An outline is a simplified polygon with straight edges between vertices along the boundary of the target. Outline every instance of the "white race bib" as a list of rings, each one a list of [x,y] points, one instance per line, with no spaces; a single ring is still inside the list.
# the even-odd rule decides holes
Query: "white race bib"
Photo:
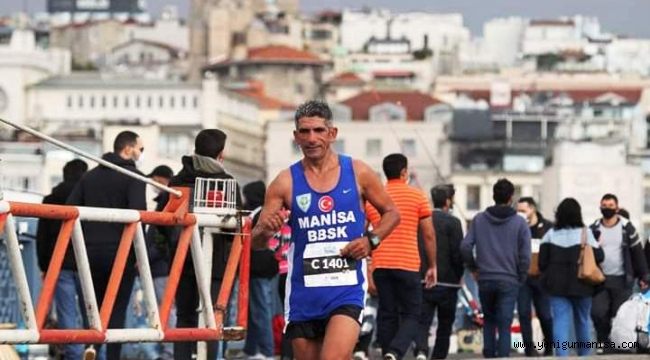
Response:
[[[324,242],[322,243],[309,243],[306,245],[303,257],[303,270],[305,287],[319,287],[356,285],[358,281],[356,269],[356,260],[349,258],[340,257],[340,250],[346,246],[349,242]]]

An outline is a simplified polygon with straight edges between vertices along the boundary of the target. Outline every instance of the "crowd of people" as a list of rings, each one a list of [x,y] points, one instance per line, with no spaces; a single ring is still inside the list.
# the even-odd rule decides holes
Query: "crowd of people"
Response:
[[[540,355],[533,339],[533,312],[539,320],[545,341],[541,354],[569,355],[568,349],[553,345],[571,340],[607,342],[617,310],[637,290],[646,291],[650,282],[650,249],[621,210],[615,194],[604,194],[599,205],[603,217],[586,226],[579,202],[569,197],[558,204],[553,223],[542,216],[533,197],[514,198],[515,186],[507,179],[499,179],[493,186],[494,205],[477,214],[468,225],[464,236],[462,222],[452,214],[455,190],[452,184],[439,184],[430,190],[431,203],[422,190],[409,184],[408,157],[398,153],[386,156],[382,162],[386,183],[363,161],[333,152],[337,133],[328,104],[311,100],[296,109],[294,139],[304,157],[278,174],[268,187],[259,180],[238,188],[236,202],[253,220],[249,318],[244,354],[250,359],[270,359],[279,354],[282,359],[367,359],[371,346],[378,346],[385,360],[402,359],[412,350],[417,360],[442,359],[448,356],[460,289],[467,271],[476,280],[483,315],[483,357],[508,357],[512,350],[511,328],[516,309],[527,356]],[[149,194],[145,184],[101,165],[89,171],[86,163],[75,159],[64,167],[64,181],[55,187],[45,203],[162,211],[170,198],[166,192]],[[232,179],[222,164],[227,135],[218,129],[205,129],[196,135],[194,154],[182,157],[182,170],[175,175],[169,167],[160,166],[147,176],[162,184],[193,188],[196,178]],[[101,305],[123,230],[122,224],[86,222],[82,223],[97,302]],[[68,250],[55,291],[55,306],[59,329],[86,327],[83,302],[74,257]],[[156,295],[160,302],[180,233],[177,227],[151,226],[145,230]],[[169,326],[182,328],[197,327],[199,299],[192,261],[189,255],[184,265]],[[139,135],[125,130],[115,138],[113,151],[102,156],[105,160],[139,174],[136,164],[144,151]],[[132,253],[127,263],[108,327],[122,328],[137,271]],[[216,297],[222,281],[233,237],[228,234],[213,234],[211,294]],[[42,220],[38,231],[39,266],[46,272],[61,222]],[[102,346],[64,345],[64,359],[79,359],[96,351],[99,359],[120,359],[121,345],[117,343]],[[196,355],[196,341],[154,345],[155,358],[186,360]],[[589,246],[605,280],[597,284],[579,278],[579,260]],[[217,359],[217,342],[207,344],[208,359]],[[434,345],[429,344],[430,330],[435,316],[437,321]],[[590,349],[578,348],[577,355],[589,355]],[[596,330],[596,339],[591,339],[591,322]],[[277,316],[279,306],[284,316]]]

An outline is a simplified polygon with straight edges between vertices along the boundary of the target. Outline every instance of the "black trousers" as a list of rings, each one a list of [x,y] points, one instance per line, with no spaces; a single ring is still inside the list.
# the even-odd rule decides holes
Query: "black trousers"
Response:
[[[597,335],[597,341],[602,342],[609,341],[609,337],[611,330],[611,322],[620,307],[632,294],[632,288],[627,286],[625,280],[625,276],[607,276],[602,289],[595,294],[592,300],[592,304],[591,315]]]
[[[198,325],[198,314],[197,309],[200,301],[195,275],[193,274],[183,274],[180,279],[179,285],[176,294],[177,328],[196,328]],[[187,360],[192,359],[197,350],[197,342],[176,342],[174,345],[174,360]],[[207,343],[208,360],[212,360],[217,358],[218,345],[218,341],[212,341]],[[221,284],[221,279],[212,279],[210,289],[212,298],[216,300]]]
[[[113,329],[124,328],[126,315],[136,274],[136,271],[133,263],[129,261],[125,268],[115,301],[109,322],[108,328]],[[94,261],[91,257],[90,264],[91,274],[95,291],[95,296],[99,307],[101,308],[107,288],[112,269],[112,263],[104,261]],[[121,356],[122,343],[111,343],[106,345],[106,356],[107,360],[119,360]],[[98,354],[103,345],[100,345],[95,347]]]
[[[403,357],[416,336],[421,309],[422,295],[422,286],[419,272],[393,269],[378,268],[372,273],[378,293],[379,303],[377,317],[377,339],[384,354],[391,352],[399,358]]]
[[[436,337],[435,344],[433,349],[432,358],[437,359],[443,359],[447,357],[450,344],[450,337],[456,313],[456,308],[459,288],[437,286],[431,289],[423,289],[423,298],[421,315],[419,321],[418,332],[415,339],[415,356],[419,353],[429,354],[429,350],[428,343],[429,333],[433,320],[434,315],[437,313],[438,322],[436,332]]]

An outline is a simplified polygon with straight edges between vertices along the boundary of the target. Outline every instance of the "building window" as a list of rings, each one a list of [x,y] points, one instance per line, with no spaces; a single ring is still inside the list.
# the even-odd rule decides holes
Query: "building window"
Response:
[[[164,104],[164,99],[162,95],[160,96],[159,97],[159,107],[162,108],[163,108]]]
[[[129,98],[128,95],[125,95],[124,98],[124,108],[129,108],[130,104]]]
[[[169,104],[170,108],[174,108],[175,106],[175,98],[172,94],[172,96],[170,96],[169,100]]]
[[[181,101],[181,106],[183,109],[186,108],[186,96],[184,95],[180,97]]]
[[[90,108],[94,108],[95,106],[95,98],[94,96],[90,96],[89,103]]]
[[[382,153],[382,144],[381,139],[368,139],[366,142],[366,156],[380,156]]]
[[[198,97],[196,96],[194,96],[192,102],[193,100],[193,106],[194,108],[198,108]]]
[[[186,154],[191,151],[192,145],[192,138],[189,134],[181,133],[161,133],[158,139],[159,152],[164,156],[169,157],[177,157]]]
[[[345,153],[345,142],[343,139],[339,139],[334,142],[333,146],[336,152],[340,154]]]
[[[413,139],[405,139],[401,140],[401,150],[404,156],[408,157],[412,157],[417,155],[416,146],[416,141]]]
[[[83,95],[79,95],[78,100],[78,106],[79,108],[83,108],[84,104],[84,102]]]
[[[67,97],[67,101],[66,101],[68,109],[69,108],[71,108],[73,104],[73,100],[71,95],[68,95]]]
[[[102,96],[101,99],[101,107],[104,108],[105,108],[107,104],[107,100],[106,96]]]
[[[476,185],[468,185],[467,188],[467,199],[466,206],[467,210],[479,210],[480,208],[480,186]]]
[[[405,121],[407,117],[406,109],[402,106],[391,103],[384,103],[372,106],[369,110],[370,121],[382,121],[380,122],[389,121]]]
[[[141,100],[139,95],[138,94],[135,98],[135,107],[139,109],[141,105]]]
[[[118,96],[113,96],[113,107],[116,108],[118,107],[118,101],[119,103]]]
[[[151,96],[148,96],[147,99],[147,108],[151,108],[153,103],[153,100]]]

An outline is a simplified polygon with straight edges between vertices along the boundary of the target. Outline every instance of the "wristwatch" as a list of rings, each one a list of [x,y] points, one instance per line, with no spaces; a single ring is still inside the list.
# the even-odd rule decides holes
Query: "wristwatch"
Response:
[[[376,249],[379,245],[380,243],[380,239],[377,235],[370,231],[366,231],[366,236],[369,242],[371,249],[372,250]]]

